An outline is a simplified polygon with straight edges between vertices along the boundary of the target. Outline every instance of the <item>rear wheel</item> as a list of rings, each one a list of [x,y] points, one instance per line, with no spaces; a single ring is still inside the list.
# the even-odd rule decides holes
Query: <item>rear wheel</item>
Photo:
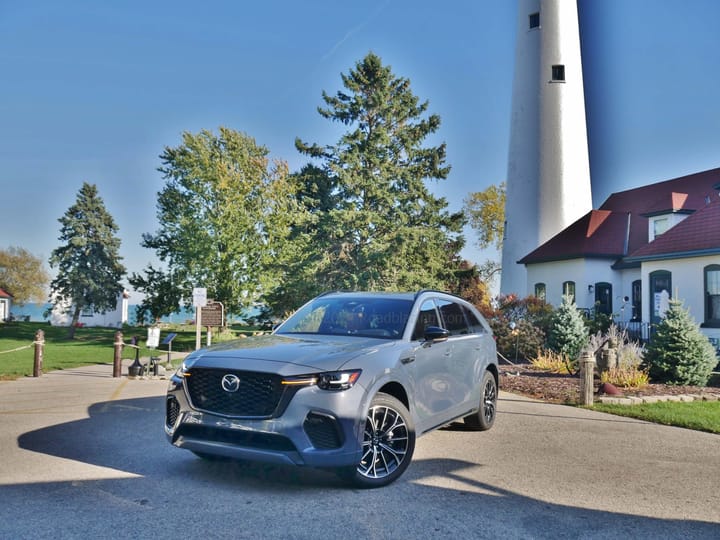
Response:
[[[367,414],[362,441],[362,456],[359,464],[341,471],[342,475],[359,488],[373,488],[388,485],[401,476],[410,463],[414,451],[415,441],[415,432],[409,412],[402,402],[391,396],[383,393],[378,393],[373,399]]]
[[[498,394],[497,385],[495,378],[491,372],[486,371],[481,382],[481,397],[480,406],[477,412],[464,418],[464,423],[470,428],[474,430],[481,431],[489,430],[494,423],[496,415],[497,399]]]

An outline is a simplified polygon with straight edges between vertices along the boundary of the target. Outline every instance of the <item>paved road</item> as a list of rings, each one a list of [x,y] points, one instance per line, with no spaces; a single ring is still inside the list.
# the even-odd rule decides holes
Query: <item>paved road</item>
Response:
[[[0,538],[323,538],[614,538],[720,538],[720,436],[660,426],[563,406],[537,403],[501,392],[498,420],[492,431],[479,434],[454,426],[430,434],[418,440],[414,461],[401,480],[381,490],[348,490],[331,472],[231,463],[207,463],[166,443],[162,433],[165,381],[112,379],[110,366],[96,366],[0,383]]]

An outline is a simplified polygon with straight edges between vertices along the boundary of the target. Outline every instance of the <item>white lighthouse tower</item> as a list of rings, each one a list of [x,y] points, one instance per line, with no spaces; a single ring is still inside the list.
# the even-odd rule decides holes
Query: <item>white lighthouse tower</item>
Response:
[[[591,210],[592,203],[577,6],[576,0],[519,0],[508,168],[506,185],[505,236],[503,244],[501,290],[505,294],[514,293],[523,296],[533,293],[532,284],[527,284],[526,269],[516,262]]]

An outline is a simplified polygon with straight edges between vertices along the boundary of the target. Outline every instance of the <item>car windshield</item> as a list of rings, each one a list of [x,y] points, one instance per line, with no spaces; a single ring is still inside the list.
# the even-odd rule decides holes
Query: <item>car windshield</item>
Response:
[[[276,333],[283,334],[348,335],[389,339],[401,339],[414,302],[410,300],[370,297],[336,297],[330,296],[319,298],[306,305],[294,314],[278,328]]]

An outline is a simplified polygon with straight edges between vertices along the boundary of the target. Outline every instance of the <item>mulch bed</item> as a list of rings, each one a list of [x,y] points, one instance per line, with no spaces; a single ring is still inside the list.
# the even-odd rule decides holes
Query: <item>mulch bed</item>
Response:
[[[575,375],[549,373],[530,369],[528,364],[500,365],[500,386],[501,390],[526,396],[535,399],[554,403],[577,404],[580,400],[579,386],[580,382],[579,376]],[[638,389],[619,389],[624,397],[636,396],[685,395],[714,394],[720,396],[720,387],[714,386],[702,387],[659,384],[650,384]],[[595,382],[596,397],[600,382],[596,375]]]

